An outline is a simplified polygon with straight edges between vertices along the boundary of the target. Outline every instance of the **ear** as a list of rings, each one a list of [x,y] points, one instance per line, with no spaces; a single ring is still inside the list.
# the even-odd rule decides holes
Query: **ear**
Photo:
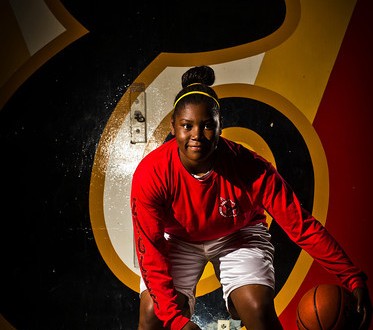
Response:
[[[171,133],[174,137],[175,135],[174,121],[172,117],[170,121],[170,127]]]

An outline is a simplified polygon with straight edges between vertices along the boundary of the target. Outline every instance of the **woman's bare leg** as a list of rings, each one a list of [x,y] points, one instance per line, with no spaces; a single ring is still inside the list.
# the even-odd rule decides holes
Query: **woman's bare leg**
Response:
[[[281,330],[283,329],[278,319],[274,306],[274,292],[270,287],[262,285],[246,285],[234,290],[231,294],[230,298],[234,306],[234,309],[230,311],[233,316],[237,313],[238,317],[240,318],[247,330]]]
[[[159,330],[164,329],[162,323],[155,314],[154,309],[154,304],[148,290],[141,293],[140,302],[140,310],[139,325],[138,330]],[[180,294],[178,296],[178,303],[180,307],[184,310],[184,315],[190,318],[190,310],[186,295]]]

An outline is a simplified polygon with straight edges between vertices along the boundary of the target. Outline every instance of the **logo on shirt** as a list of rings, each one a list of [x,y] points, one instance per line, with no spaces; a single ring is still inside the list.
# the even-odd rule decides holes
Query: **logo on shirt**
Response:
[[[237,204],[231,200],[229,199],[225,199],[221,197],[220,196],[220,200],[219,213],[224,217],[230,218],[232,217],[236,217],[239,213],[239,209]]]

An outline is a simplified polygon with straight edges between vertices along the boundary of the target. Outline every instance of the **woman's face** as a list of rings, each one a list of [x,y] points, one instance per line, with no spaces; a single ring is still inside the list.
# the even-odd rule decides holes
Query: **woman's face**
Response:
[[[209,170],[211,165],[212,157],[211,157],[217,145],[219,137],[221,133],[220,119],[218,115],[214,114],[212,110],[208,109],[206,104],[203,103],[199,104],[188,104],[177,112],[174,119],[171,123],[171,130],[177,141],[180,154],[180,158],[184,166],[189,170],[193,172],[200,171]]]

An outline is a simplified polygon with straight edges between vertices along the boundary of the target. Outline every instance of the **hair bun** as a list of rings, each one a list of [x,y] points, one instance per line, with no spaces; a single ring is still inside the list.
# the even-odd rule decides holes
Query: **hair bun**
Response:
[[[215,75],[214,71],[211,67],[207,66],[197,66],[191,68],[185,72],[182,76],[181,83],[182,81],[182,87],[184,88],[192,84],[199,83],[209,86],[212,86],[215,80]]]

